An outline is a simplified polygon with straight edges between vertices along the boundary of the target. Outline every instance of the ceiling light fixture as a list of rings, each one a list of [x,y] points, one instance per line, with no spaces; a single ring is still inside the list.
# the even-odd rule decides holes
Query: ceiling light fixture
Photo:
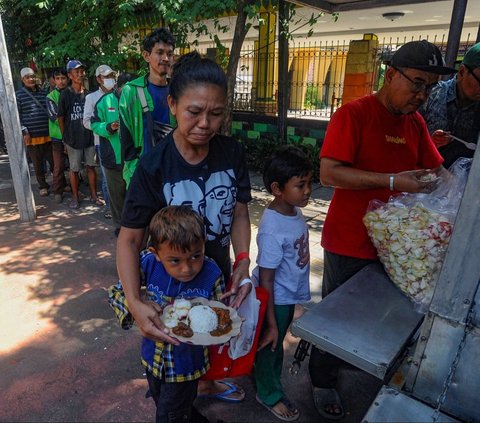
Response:
[[[382,17],[391,21],[394,21],[404,16],[406,14],[403,12],[388,12],[382,14]]]

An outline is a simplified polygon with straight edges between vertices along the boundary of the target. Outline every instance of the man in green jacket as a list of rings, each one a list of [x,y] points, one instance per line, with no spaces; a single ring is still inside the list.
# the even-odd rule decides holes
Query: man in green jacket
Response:
[[[123,170],[124,164],[122,160],[120,139],[119,136],[119,99],[124,85],[134,78],[128,73],[122,73],[118,78],[115,88],[112,92],[106,94],[95,104],[93,115],[90,120],[90,125],[93,132],[99,136],[100,145],[99,146],[105,173],[106,182],[112,216],[113,221],[115,225],[115,235],[118,236],[121,224],[121,215],[123,208],[126,190],[126,184],[123,178]]]
[[[170,116],[167,102],[168,90],[167,76],[173,63],[173,54],[175,46],[175,40],[172,34],[165,28],[158,28],[144,39],[142,53],[144,60],[148,63],[149,73],[130,82],[123,88],[119,103],[120,121],[120,136],[123,156],[125,161],[123,175],[128,186],[139,159],[143,154],[147,154],[152,147],[151,136],[149,131],[145,113],[142,109],[142,100],[139,96],[139,89],[143,91],[148,109],[154,121],[170,125]]]

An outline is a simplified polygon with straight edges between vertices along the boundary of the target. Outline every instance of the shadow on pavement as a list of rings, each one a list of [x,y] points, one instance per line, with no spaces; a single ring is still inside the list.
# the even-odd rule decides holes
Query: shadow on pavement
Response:
[[[40,198],[34,185],[37,219],[29,224],[18,221],[18,214],[8,161],[2,156],[0,162],[0,305],[4,316],[0,329],[0,421],[17,422],[69,421],[114,422],[154,421],[154,405],[152,400],[144,398],[147,386],[140,363],[140,336],[137,330],[122,331],[107,303],[106,288],[116,281],[115,256],[115,239],[111,222],[104,218],[102,210],[85,202],[78,211],[68,210],[67,201],[57,205],[52,197]],[[208,399],[197,399],[198,408],[215,422],[219,417],[227,422],[278,422],[276,418],[255,401],[254,383],[250,376],[237,380],[247,391],[247,400],[241,404],[230,404]],[[313,405],[306,360],[297,376],[291,376],[288,372],[298,340],[289,335],[285,342],[286,352],[283,380],[287,394],[301,411],[301,422],[322,422]],[[305,211],[311,230],[311,244],[320,249],[319,237],[329,199],[315,197]],[[255,186],[251,210],[252,229],[257,224],[270,198],[267,192]],[[357,408],[360,397],[364,409],[367,401],[360,394],[369,390],[356,382],[350,386],[348,410]],[[345,422],[359,421],[359,411],[346,415]],[[311,269],[321,270],[321,259],[316,257]]]

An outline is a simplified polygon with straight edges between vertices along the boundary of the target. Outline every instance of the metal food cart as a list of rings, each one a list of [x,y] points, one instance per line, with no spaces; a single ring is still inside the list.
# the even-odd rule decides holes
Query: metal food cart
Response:
[[[362,422],[480,422],[480,404],[476,404],[480,396],[480,312],[479,301],[480,259],[477,255],[480,250],[480,196],[477,191],[480,184],[480,160],[476,151],[447,252],[431,303],[425,316],[416,312],[411,302],[393,285],[380,265],[367,266],[292,324],[292,333],[382,380],[384,384],[364,417]]]

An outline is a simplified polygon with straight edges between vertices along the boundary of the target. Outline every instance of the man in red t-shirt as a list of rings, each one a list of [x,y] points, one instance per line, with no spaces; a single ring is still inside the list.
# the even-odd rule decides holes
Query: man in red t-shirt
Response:
[[[322,245],[324,249],[324,268],[322,296],[326,296],[367,265],[378,260],[376,251],[369,238],[362,220],[370,200],[377,199],[386,202],[394,192],[408,192],[412,193],[428,191],[430,183],[421,181],[419,177],[430,171],[445,172],[442,159],[431,139],[424,121],[417,110],[425,101],[441,75],[455,73],[454,69],[444,68],[441,53],[437,47],[426,41],[414,41],[404,45],[394,54],[385,75],[385,82],[379,92],[344,105],[333,115],[328,127],[321,153],[320,179],[324,185],[336,187],[322,233]],[[342,403],[335,388],[341,360],[313,348],[309,368],[314,390],[314,399],[318,412],[327,419],[340,419],[343,415]]]

